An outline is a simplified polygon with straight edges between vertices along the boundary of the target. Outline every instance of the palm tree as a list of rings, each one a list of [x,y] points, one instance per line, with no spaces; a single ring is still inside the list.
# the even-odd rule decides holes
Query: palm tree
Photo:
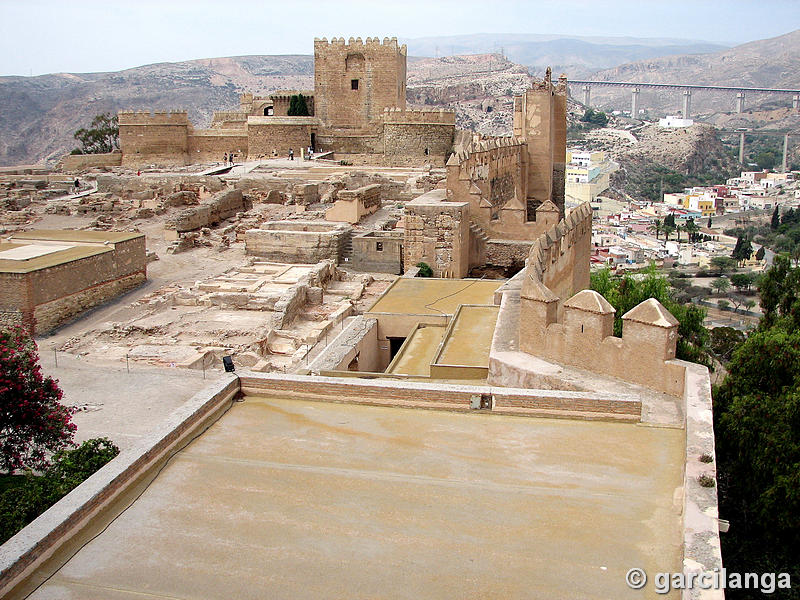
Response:
[[[648,231],[655,234],[657,241],[659,238],[659,234],[663,229],[662,221],[659,219],[655,219],[654,223],[648,226]]]
[[[677,242],[680,243],[680,234],[685,228],[684,226],[680,224],[676,224],[675,228],[677,235]]]
[[[699,229],[692,219],[688,219],[686,223],[684,228],[687,234],[691,243],[693,235],[697,233]]]
[[[665,241],[668,241],[669,239],[670,234],[674,231],[675,231],[675,227],[668,225],[665,223],[662,227],[662,231],[664,232],[665,236]]]

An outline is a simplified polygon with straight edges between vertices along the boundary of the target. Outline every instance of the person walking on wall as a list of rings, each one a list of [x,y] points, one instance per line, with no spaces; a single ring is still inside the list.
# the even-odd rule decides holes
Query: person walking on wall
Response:
[[[223,164],[227,164],[228,162],[228,155],[229,154],[225,153],[223,159]]]
[[[77,177],[74,182],[74,191],[76,194],[79,190],[80,186],[81,185]]]
[[[294,153],[292,148],[290,148],[289,151],[289,159],[293,161],[294,159]]]

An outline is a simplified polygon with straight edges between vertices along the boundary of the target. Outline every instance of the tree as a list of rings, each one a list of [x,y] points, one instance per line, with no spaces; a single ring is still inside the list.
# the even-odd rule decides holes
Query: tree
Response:
[[[735,349],[746,340],[744,333],[731,327],[716,327],[710,330],[710,346],[715,355],[721,362],[725,363],[730,360]]]
[[[96,438],[87,441],[77,448],[59,452],[54,455],[52,463],[40,476],[29,472],[25,477],[19,477],[21,484],[0,493],[0,544],[7,540],[112,459],[119,454],[119,449],[107,438]]]
[[[745,289],[749,290],[755,280],[755,276],[751,273],[736,273],[731,276],[730,279],[731,284],[739,290]]]
[[[734,270],[736,267],[736,261],[730,257],[724,256],[718,256],[711,258],[710,263],[713,268],[719,273],[723,273]]]
[[[620,336],[622,332],[622,315],[642,302],[652,297],[658,300],[679,322],[676,357],[682,359],[710,366],[710,360],[707,349],[708,339],[708,332],[703,325],[706,314],[705,309],[693,304],[681,304],[675,300],[666,277],[658,272],[652,265],[643,271],[643,276],[634,276],[627,273],[620,277],[612,276],[608,268],[591,273],[591,288],[603,295],[615,309],[614,335]]]
[[[301,93],[290,97],[289,107],[287,113],[288,116],[309,116],[310,112],[308,108],[306,99]]]
[[[648,231],[655,234],[657,241],[659,238],[659,233],[663,230],[662,221],[659,219],[655,219],[653,223],[648,226]]]
[[[118,118],[116,115],[112,116],[108,113],[104,113],[94,117],[90,125],[89,129],[81,128],[75,132],[74,137],[81,143],[81,147],[78,153],[85,154],[110,153],[119,148],[119,131]]]
[[[711,288],[715,290],[719,294],[726,293],[730,288],[730,281],[725,277],[718,277],[711,282]]]
[[[763,151],[758,153],[755,157],[755,161],[759,168],[763,170],[769,170],[773,168],[777,163],[778,159],[775,153],[771,151]]]
[[[712,218],[709,216],[707,224],[707,228],[710,229],[712,228]]]
[[[61,404],[62,393],[53,379],[42,375],[35,344],[21,328],[0,330],[0,417],[0,469],[9,472],[22,468],[41,469],[47,466],[49,455],[71,445],[76,426],[71,422],[72,409]]]
[[[684,227],[684,228],[687,233],[690,242],[696,241],[696,236],[699,230],[693,219],[689,218]]]
[[[765,254],[766,251],[764,246],[762,245],[757,252],[755,256],[756,260],[760,261],[764,260]]]
[[[720,299],[717,301],[718,307],[721,311],[724,311],[728,309],[730,305],[729,301],[725,299]]]
[[[744,305],[746,310],[750,311],[755,307],[756,303],[753,299],[749,299],[745,301]]]
[[[665,217],[664,221],[664,225],[667,226],[674,228],[676,225],[674,214],[671,213]]]
[[[755,332],[734,351],[727,378],[713,393],[713,405],[720,515],[731,522],[731,531],[721,537],[723,559],[728,571],[756,570],[763,572],[797,572],[800,553],[800,487],[797,482],[800,475],[800,330],[787,330],[779,326]]]
[[[605,127],[609,120],[607,115],[601,111],[596,111],[590,108],[586,108],[584,115],[580,118],[581,122],[587,123],[594,126],[601,127]]]
[[[773,265],[761,278],[758,285],[759,294],[764,315],[758,327],[765,329],[783,323],[789,328],[800,329],[800,268],[792,267],[790,258],[785,255],[776,255]]]
[[[774,231],[777,230],[780,224],[780,217],[779,206],[776,202],[773,213],[771,218],[770,229]]]
[[[748,238],[737,237],[737,241],[734,249],[731,255],[732,258],[737,261],[744,261],[749,259],[753,253],[752,248],[752,244]]]
[[[675,226],[675,230],[677,234],[677,242],[680,243],[680,232],[684,230],[684,226],[678,224]]]

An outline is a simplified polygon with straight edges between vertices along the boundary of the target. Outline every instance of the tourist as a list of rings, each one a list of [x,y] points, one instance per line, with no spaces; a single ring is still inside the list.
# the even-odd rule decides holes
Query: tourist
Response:
[[[78,178],[76,178],[74,182],[74,190],[76,194],[79,191],[80,185]]]
[[[289,159],[293,161],[294,159],[294,153],[292,148],[290,148],[289,151]]]
[[[228,162],[228,155],[229,154],[225,153],[223,159],[223,164],[227,164]]]

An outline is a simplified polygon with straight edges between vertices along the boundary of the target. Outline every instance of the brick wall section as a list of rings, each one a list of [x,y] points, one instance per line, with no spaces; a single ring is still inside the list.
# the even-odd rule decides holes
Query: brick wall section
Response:
[[[22,274],[0,273],[0,311],[7,313],[20,312],[25,320],[36,319],[35,332],[40,334],[48,331],[71,319],[84,310],[102,303],[146,281],[145,235],[141,235],[132,239],[111,244],[106,252]]]
[[[237,153],[237,160],[242,160],[247,157],[248,147],[248,140],[247,131],[243,129],[205,129],[191,132],[188,137],[188,159],[189,163],[213,162],[222,162],[225,154],[232,152]]]

